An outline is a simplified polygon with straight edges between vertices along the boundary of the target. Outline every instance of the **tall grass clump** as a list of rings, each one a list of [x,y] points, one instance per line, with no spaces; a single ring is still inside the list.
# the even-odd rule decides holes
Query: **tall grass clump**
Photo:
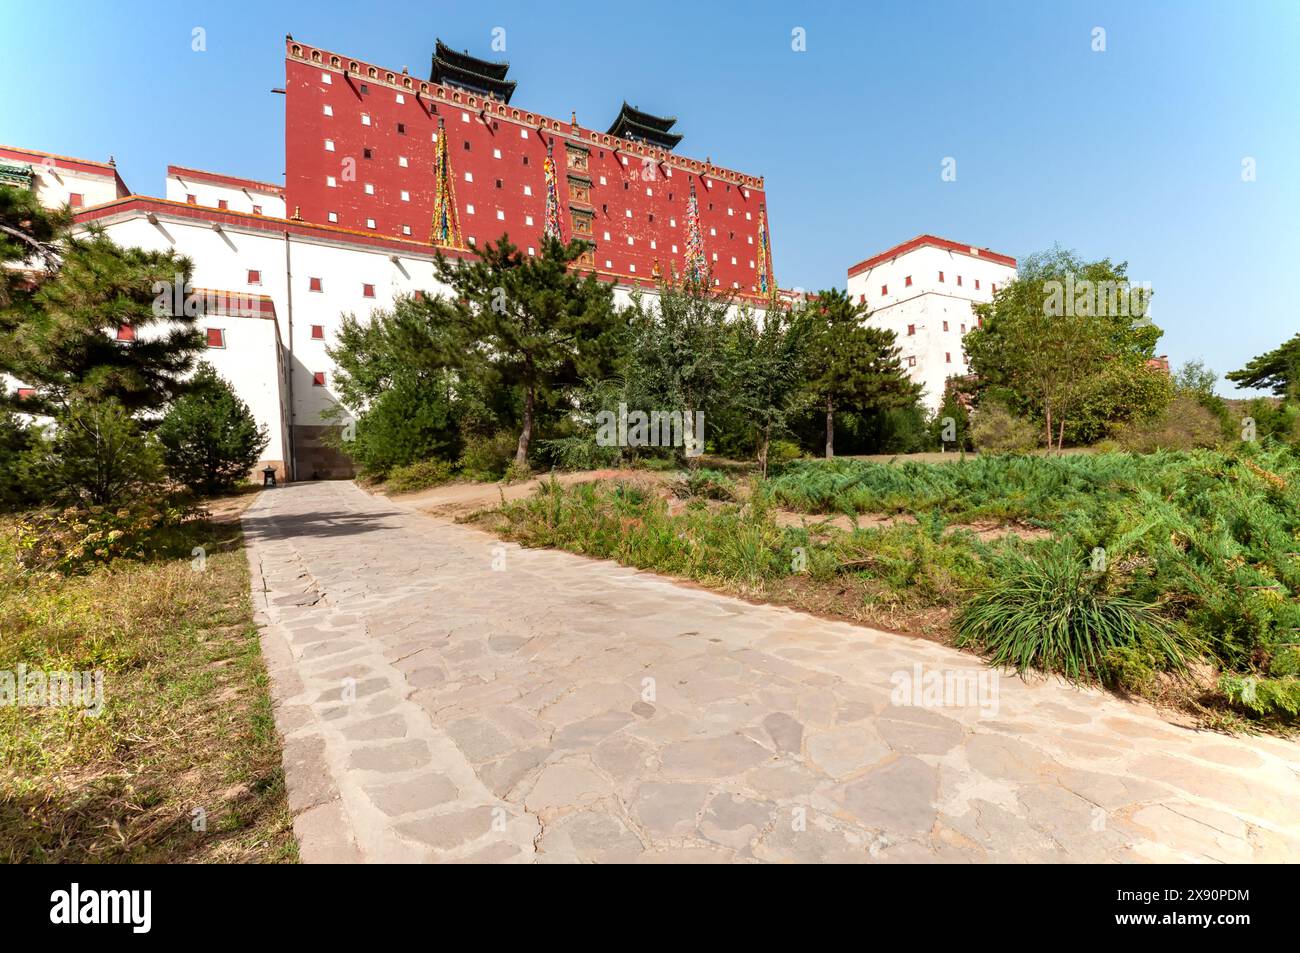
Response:
[[[1062,673],[1077,680],[1100,680],[1114,651],[1142,647],[1154,652],[1169,669],[1182,670],[1187,659],[1172,626],[1158,614],[1154,605],[1110,590],[1105,572],[1094,572],[1074,547],[1056,545],[1035,555],[1010,549],[994,558],[992,582],[969,602],[956,616],[957,644],[981,647],[994,665]]]

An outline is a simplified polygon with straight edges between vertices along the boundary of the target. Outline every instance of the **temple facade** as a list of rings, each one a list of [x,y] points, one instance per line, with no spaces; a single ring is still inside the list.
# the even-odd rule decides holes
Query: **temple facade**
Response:
[[[79,224],[101,226],[118,244],[178,252],[194,263],[191,293],[202,300],[208,360],[239,392],[272,436],[264,458],[285,480],[351,475],[351,464],[326,438],[335,420],[334,365],[327,352],[346,313],[363,318],[402,295],[444,293],[432,269],[435,256],[472,257],[476,248],[506,236],[526,254],[538,254],[544,235],[583,240],[588,248],[577,265],[612,283],[622,303],[637,291],[653,295],[658,279],[688,273],[705,276],[740,303],[761,308],[776,293],[762,179],[679,154],[675,121],[623,105],[605,132],[521,108],[507,64],[478,59],[437,42],[428,81],[301,43],[289,36],[285,47],[286,171],[283,185],[174,165],[168,167],[161,197],[131,193],[112,164],[0,146],[0,180],[36,190],[48,207],[73,206]]]

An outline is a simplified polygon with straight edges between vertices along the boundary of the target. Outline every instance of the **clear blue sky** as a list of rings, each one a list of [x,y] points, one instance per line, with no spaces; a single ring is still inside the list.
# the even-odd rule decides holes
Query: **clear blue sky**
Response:
[[[679,116],[683,152],[766,178],[777,279],[786,287],[843,286],[848,265],[924,231],[1020,256],[1060,243],[1084,255],[1128,261],[1131,277],[1154,286],[1153,319],[1167,331],[1161,346],[1175,364],[1201,357],[1222,374],[1300,330],[1293,289],[1300,264],[1300,2],[1296,0],[1065,2],[1037,0],[797,4],[768,2],[475,3],[232,2],[197,11],[182,4],[61,2],[55,12],[15,0],[1,0],[0,58],[11,86],[0,114],[0,142],[101,160],[112,153],[132,190],[160,195],[168,162],[283,182],[283,99],[268,90],[283,83],[283,35],[426,76],[434,37],[489,57],[493,27],[503,27],[519,104],[596,127],[613,119],[623,97],[645,109]],[[941,161],[957,160],[957,181],[941,182]],[[1255,158],[1257,181],[1242,182],[1242,158]],[[206,30],[206,53],[190,50],[194,27]],[[1092,30],[1106,30],[1106,52],[1092,52]],[[806,32],[806,52],[791,50],[795,27]]]

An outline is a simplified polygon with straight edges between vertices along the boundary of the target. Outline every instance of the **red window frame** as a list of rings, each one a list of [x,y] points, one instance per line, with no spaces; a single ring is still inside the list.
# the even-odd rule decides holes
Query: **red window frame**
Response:
[[[912,276],[905,276],[905,287],[912,287]]]
[[[368,298],[372,298],[376,297],[375,292],[375,284],[367,284],[363,283],[363,297]]]
[[[322,283],[322,278],[318,277],[309,277],[309,290],[313,292],[320,292],[323,290]]]
[[[84,194],[73,192],[69,194],[69,205],[75,208],[81,208],[84,204]]]
[[[25,400],[34,399],[36,395],[36,391],[35,388],[23,387],[17,388],[16,395],[19,400]]]
[[[316,340],[323,340],[325,336],[323,326],[319,325],[313,324],[310,331],[311,339]]]
[[[945,282],[945,275],[943,271],[938,272],[938,280],[941,284]]]
[[[888,289],[887,285],[881,285],[881,296],[886,296],[888,293]]]
[[[313,372],[313,386],[325,386],[325,381],[326,375],[324,371]]]
[[[197,205],[197,199],[196,195],[191,193],[187,193],[186,198],[187,204],[193,205]]]
[[[116,340],[124,342],[130,342],[136,339],[135,329],[128,323],[117,328],[116,333]]]
[[[228,200],[224,199],[218,199],[218,203],[217,208],[223,210],[228,210]]]
[[[209,348],[225,348],[226,344],[224,334],[224,329],[218,328],[206,328],[206,346]]]
[[[913,324],[909,324],[907,327],[907,336],[914,336],[916,332],[916,326]]]
[[[249,269],[247,272],[247,283],[251,285],[261,285],[261,274],[260,270],[254,269]]]

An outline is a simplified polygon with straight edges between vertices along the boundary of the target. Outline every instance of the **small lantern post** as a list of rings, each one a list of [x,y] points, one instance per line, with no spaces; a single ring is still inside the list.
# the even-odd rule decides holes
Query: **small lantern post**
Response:
[[[277,486],[276,474],[276,470],[274,466],[268,465],[261,471],[263,475],[263,487],[273,487]]]

